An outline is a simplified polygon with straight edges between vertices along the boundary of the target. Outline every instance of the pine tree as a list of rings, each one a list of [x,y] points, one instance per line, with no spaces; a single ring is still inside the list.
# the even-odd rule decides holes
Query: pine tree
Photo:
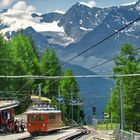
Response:
[[[139,114],[140,106],[140,99],[139,101],[140,95],[139,93],[140,91],[139,85],[140,81],[140,77],[138,76],[136,77],[121,77],[117,79],[116,78],[116,83],[115,87],[113,91],[112,100],[112,109],[111,107],[113,117],[118,119],[119,117],[119,111],[120,113],[119,106],[120,102],[119,93],[119,87],[120,79],[123,83],[123,86],[124,102],[125,122],[125,128],[127,129],[131,129],[137,131],[139,130],[140,132],[140,126],[138,121],[140,120],[140,112]],[[132,45],[126,44],[121,49],[121,56],[117,57],[115,61],[114,74],[132,74],[139,73],[140,71],[140,66],[139,68],[140,60],[138,57],[138,53],[137,53]]]
[[[41,75],[48,76],[56,76],[61,75],[62,71],[61,68],[61,66],[54,50],[52,49],[47,49],[44,53],[41,58],[40,67]],[[42,82],[42,86],[44,94],[44,95],[49,97],[50,99],[54,96],[56,97],[58,93],[59,80],[57,79],[46,79],[48,80],[43,80]]]
[[[9,46],[9,42],[5,40],[1,34],[0,35],[0,75],[6,75],[4,76],[9,75],[13,74],[12,73],[11,64],[11,60],[10,56],[11,48]],[[10,91],[10,84],[9,86],[10,79],[5,78],[1,78],[0,81],[0,85],[1,93],[0,93],[2,96],[0,97],[9,96],[7,92],[9,89]]]
[[[13,65],[14,76],[15,75],[32,75],[39,74],[39,63],[38,59],[40,59],[36,56],[36,52],[32,42],[31,43],[31,38],[25,36],[21,30],[11,41],[10,43],[11,49],[11,53],[10,53],[12,57],[11,58]],[[26,83],[28,83],[27,86],[25,86],[23,90],[24,90],[26,95],[30,95],[29,94],[33,87],[34,80],[22,79],[16,79],[14,80],[13,81],[13,89],[16,91],[20,90]],[[20,92],[16,95],[21,98],[25,96],[22,92],[22,89],[21,92]],[[19,96],[20,95],[22,96]]]

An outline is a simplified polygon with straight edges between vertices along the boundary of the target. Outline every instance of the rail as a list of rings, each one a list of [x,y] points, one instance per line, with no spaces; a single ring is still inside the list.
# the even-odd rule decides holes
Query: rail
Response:
[[[64,139],[67,140],[76,140],[81,137],[85,135],[88,135],[90,132],[91,131],[85,128],[83,128],[80,130],[81,131],[77,133],[70,136]]]

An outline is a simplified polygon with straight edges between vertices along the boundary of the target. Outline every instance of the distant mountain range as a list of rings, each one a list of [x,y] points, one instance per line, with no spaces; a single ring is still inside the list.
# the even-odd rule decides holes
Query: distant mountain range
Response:
[[[110,98],[111,93],[111,89],[114,85],[115,81],[114,83],[113,79],[99,78],[92,78],[88,77],[90,78],[77,78],[78,84],[79,82],[80,93],[83,99],[84,104],[84,108],[86,116],[86,119],[88,123],[91,123],[92,121],[92,107],[95,105],[97,113],[96,111],[97,118],[102,119],[103,117],[103,113],[104,111],[109,98]],[[64,68],[64,69],[68,69],[71,68],[74,72],[75,75],[81,75],[79,74],[90,75],[94,75],[97,73],[94,73],[86,69],[76,65],[66,64]]]
[[[121,6],[115,6],[104,8],[93,7],[93,8],[87,6],[82,3],[77,3],[74,5],[64,14],[55,12],[44,14],[35,13],[31,13],[24,11],[17,11],[13,9],[4,9],[0,14],[0,28],[1,32],[5,35],[5,38],[9,38],[15,35],[17,31],[21,28],[25,29],[24,33],[27,35],[31,35],[37,46],[38,51],[41,53],[48,47],[52,47],[55,49],[58,56],[61,61],[66,61],[87,49],[93,46],[97,43],[105,38],[134,20],[140,16],[140,0],[134,4]],[[68,66],[72,68],[75,73],[81,74],[90,73],[111,73],[114,62],[112,61],[104,65],[95,68],[88,71],[88,69],[111,59],[118,55],[120,49],[124,44],[128,43],[133,45],[136,47],[140,47],[140,21],[138,21],[132,25],[119,33],[113,36],[107,40],[80,56],[69,62],[69,63],[65,68]],[[91,107],[95,102],[94,94],[90,94],[86,93],[85,89],[89,89],[93,92],[98,85],[102,86],[104,81],[112,86],[113,82],[109,80],[104,80],[100,77],[98,80],[94,79],[78,80],[79,84],[80,84],[81,94],[85,99],[85,106],[89,109],[86,109],[86,114],[91,114]],[[96,94],[106,95],[109,91],[110,87],[103,91]],[[98,113],[101,114],[103,108],[102,105],[100,106],[100,102],[96,102],[96,104],[102,108]],[[105,104],[107,101],[108,97],[105,98]],[[85,80],[88,84],[83,83]],[[92,97],[94,99],[89,101]]]
[[[23,11],[17,11],[13,9],[5,9],[1,12],[0,25],[0,29],[3,34],[8,37],[13,35],[19,28],[25,29],[26,34],[30,34],[37,45],[39,52],[43,52],[45,48],[50,47],[54,47],[61,61],[65,61],[92,46],[119,29],[123,27],[135,19],[140,16],[140,0],[134,4],[130,5],[118,6],[114,6],[106,8],[102,8],[94,7],[92,8],[87,6],[82,3],[77,3],[74,5],[64,14],[55,12],[44,14],[35,13],[31,13]],[[83,55],[75,59],[70,63],[82,66],[83,67],[89,69],[90,67],[105,61],[119,54],[119,50],[125,43],[129,43],[137,47],[139,46],[140,42],[140,21],[136,22],[136,23],[122,31],[118,34],[109,39]],[[103,66],[92,71],[111,72],[113,64],[113,62],[109,62],[106,70],[102,70],[107,66]]]

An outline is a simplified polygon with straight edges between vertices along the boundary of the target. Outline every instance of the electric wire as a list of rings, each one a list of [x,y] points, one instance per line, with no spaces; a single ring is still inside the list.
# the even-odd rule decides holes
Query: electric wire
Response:
[[[43,76],[37,75],[39,76],[35,75],[27,75],[17,76],[19,75],[15,76],[9,76],[7,75],[8,76],[2,75],[0,75],[0,78],[4,78],[15,79],[15,78],[17,79],[21,78],[34,79],[54,79],[69,78],[102,78],[100,77],[110,78],[125,77],[131,77],[140,76],[140,73],[137,73],[133,74],[104,74],[96,75],[98,74],[88,75],[78,75],[64,76]]]
[[[94,68],[98,67],[110,62],[115,60],[118,56],[116,56],[106,61],[96,65],[89,68],[88,70],[90,70]],[[140,47],[139,47],[135,49],[133,50],[136,51],[140,49]],[[126,55],[124,55],[119,56],[122,57]]]
[[[120,32],[128,27],[139,20],[140,20],[140,17],[137,18],[128,24],[116,31],[103,39],[102,40],[98,42],[94,45],[87,49],[78,54],[66,61],[66,63],[70,62],[71,61],[77,57],[92,49],[96,47],[97,46],[110,38]]]
[[[121,31],[125,29],[131,25],[139,20],[140,20],[140,17],[137,18],[128,24],[116,31],[112,34],[106,37],[91,47],[87,49],[82,52],[71,58],[65,62],[64,61],[63,65],[71,61],[77,57],[78,57],[88,51],[94,48],[108,39],[115,35]],[[29,82],[28,81],[26,85],[26,83],[21,87],[17,93],[21,91]],[[57,81],[52,82],[50,85],[47,86],[49,86],[55,83]],[[43,75],[45,75],[44,73]]]

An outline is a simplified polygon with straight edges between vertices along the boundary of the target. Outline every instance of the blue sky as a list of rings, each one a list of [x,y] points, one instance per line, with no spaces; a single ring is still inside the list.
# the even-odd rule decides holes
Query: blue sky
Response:
[[[70,7],[78,2],[82,2],[89,3],[87,2],[92,1],[93,4],[93,0],[21,0],[24,1],[29,5],[30,5],[34,6],[37,12],[41,12],[42,13],[56,11],[56,10],[63,11],[67,11]],[[96,7],[104,7],[120,5],[128,3],[131,3],[136,1],[138,0],[94,0],[94,5],[95,3]],[[8,7],[12,7],[15,3],[21,1],[19,0],[0,0],[0,9],[6,8]]]

